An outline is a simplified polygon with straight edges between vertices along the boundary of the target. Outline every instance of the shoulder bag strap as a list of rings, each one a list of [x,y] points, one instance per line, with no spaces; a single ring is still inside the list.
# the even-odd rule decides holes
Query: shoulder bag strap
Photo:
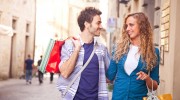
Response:
[[[97,47],[97,43],[96,42],[93,50],[90,56],[86,62],[80,70],[75,76],[69,84],[65,90],[62,95],[64,98],[65,95],[72,85],[80,75],[81,73],[86,67],[89,63],[93,56]]]

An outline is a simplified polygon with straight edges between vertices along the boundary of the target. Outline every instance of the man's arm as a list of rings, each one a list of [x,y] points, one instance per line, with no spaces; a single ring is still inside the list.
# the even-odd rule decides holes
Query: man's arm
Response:
[[[108,70],[110,63],[110,56],[108,52],[107,47],[105,47],[105,51],[104,49],[105,53],[104,58],[105,68],[106,72]]]
[[[104,61],[105,65],[105,70],[107,73],[108,67],[109,69],[110,60],[110,56],[106,47],[105,48],[104,52],[105,51]],[[106,82],[109,83],[111,83],[111,81],[107,78],[106,77]]]
[[[24,74],[26,71],[26,60],[24,63]]]
[[[68,60],[67,60],[61,65],[60,70],[61,74],[64,78],[68,78],[69,76],[73,71],[75,67],[78,57],[81,46],[80,45],[80,41],[78,40],[74,40],[72,39],[74,46],[74,50],[72,54]]]

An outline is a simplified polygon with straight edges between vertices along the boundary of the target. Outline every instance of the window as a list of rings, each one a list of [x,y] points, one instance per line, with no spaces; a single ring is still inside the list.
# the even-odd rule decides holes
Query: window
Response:
[[[12,27],[15,31],[17,27],[17,25],[16,27],[17,23],[17,19],[13,18],[12,21]]]
[[[28,22],[26,25],[26,32],[29,33],[29,29],[30,25]]]

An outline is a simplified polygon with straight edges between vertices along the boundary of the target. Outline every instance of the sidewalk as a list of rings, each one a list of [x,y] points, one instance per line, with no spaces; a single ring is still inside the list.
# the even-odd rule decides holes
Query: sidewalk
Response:
[[[56,87],[57,75],[54,76],[54,79],[52,84],[50,84],[49,75],[48,75],[49,73],[45,75],[44,82],[42,85],[39,85],[39,82],[37,77],[34,77],[32,81],[32,84],[26,85],[26,81],[23,79],[11,79],[4,81],[0,81],[0,100],[60,100],[60,97],[58,89]]]
[[[39,85],[39,82],[37,77],[34,77],[31,84],[26,85],[26,83],[25,79],[11,79],[3,81],[0,81],[0,100],[60,100],[60,94],[56,86],[58,75],[54,75],[54,79],[52,84],[50,84],[50,82],[49,73],[48,73],[44,75],[44,81],[42,85]],[[109,100],[111,100],[111,96],[112,94],[113,93],[109,92]]]

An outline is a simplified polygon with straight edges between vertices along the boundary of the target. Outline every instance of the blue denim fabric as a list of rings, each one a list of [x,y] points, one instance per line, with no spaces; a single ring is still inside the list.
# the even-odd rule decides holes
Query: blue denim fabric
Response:
[[[26,70],[26,80],[27,82],[32,80],[32,70]]]

